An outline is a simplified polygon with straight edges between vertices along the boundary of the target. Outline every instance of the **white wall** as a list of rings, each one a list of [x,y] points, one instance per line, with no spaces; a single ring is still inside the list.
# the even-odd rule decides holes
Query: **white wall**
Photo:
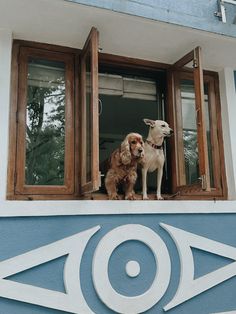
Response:
[[[11,31],[4,29],[0,29],[0,204],[6,197],[7,168],[8,150],[8,139],[9,115],[10,93],[10,79],[11,59],[12,35]]]
[[[236,135],[236,94],[234,80],[234,69],[230,68],[226,68],[219,73],[220,83],[221,106],[222,110],[222,119],[223,131],[224,147],[225,157],[226,173],[228,184],[228,191],[229,199],[236,199]]]

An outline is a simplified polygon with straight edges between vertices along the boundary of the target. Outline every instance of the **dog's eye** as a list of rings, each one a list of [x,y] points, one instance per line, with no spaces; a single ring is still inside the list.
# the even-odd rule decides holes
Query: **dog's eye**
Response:
[[[134,140],[130,142],[132,143],[130,144],[136,144],[136,141]]]
[[[165,126],[165,125],[164,123],[163,125],[160,126],[164,128]]]

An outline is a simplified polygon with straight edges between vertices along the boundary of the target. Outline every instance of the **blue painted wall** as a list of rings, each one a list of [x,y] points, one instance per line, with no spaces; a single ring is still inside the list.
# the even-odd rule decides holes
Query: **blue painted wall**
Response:
[[[227,23],[225,24],[220,21],[214,14],[218,9],[217,0],[183,0],[179,1],[173,0],[65,0],[87,5],[89,5],[128,14],[179,25],[230,36],[236,37],[236,27],[235,23],[236,13],[236,5],[226,4],[227,14]]]
[[[165,223],[208,238],[236,247],[236,215],[230,214],[212,214],[208,215],[200,214],[189,215],[185,214],[161,215],[123,215],[89,216],[42,217],[16,218],[2,218],[0,230],[0,261],[7,259],[61,239],[101,224],[101,229],[91,238],[84,253],[80,271],[83,293],[89,305],[96,314],[109,314],[114,312],[105,307],[96,294],[91,278],[92,260],[95,249],[102,237],[109,231],[118,226],[130,223],[144,225],[152,229],[160,236],[167,246],[171,258],[172,270],[170,284],[163,298],[151,309],[145,313],[165,313],[162,309],[173,297],[177,289],[180,273],[180,264],[177,250],[175,244],[166,231],[159,226],[160,221]],[[129,241],[120,245],[114,252],[110,260],[109,271],[110,280],[114,288],[120,293],[130,296],[144,293],[150,286],[154,277],[156,268],[153,256],[149,248],[139,241]],[[171,314],[207,314],[232,310],[236,309],[235,296],[236,277],[234,277],[167,312]],[[12,276],[8,279],[45,288],[64,292],[63,278],[62,274],[66,256]],[[59,314],[64,312],[16,301],[0,298],[0,314]],[[232,262],[225,258],[199,250],[194,250],[195,274],[196,278]],[[125,263],[130,259],[139,261],[141,268],[141,274],[135,278],[129,278],[124,271]]]

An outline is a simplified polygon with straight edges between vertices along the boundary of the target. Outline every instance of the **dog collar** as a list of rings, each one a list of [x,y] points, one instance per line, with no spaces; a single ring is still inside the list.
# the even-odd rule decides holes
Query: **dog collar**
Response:
[[[148,140],[145,141],[152,147],[156,149],[163,149],[163,145],[157,145]]]

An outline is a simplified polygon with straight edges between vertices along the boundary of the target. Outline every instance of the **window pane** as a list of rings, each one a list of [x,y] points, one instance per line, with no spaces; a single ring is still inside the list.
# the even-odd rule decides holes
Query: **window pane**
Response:
[[[180,84],[181,93],[182,115],[183,133],[184,155],[185,168],[186,184],[192,184],[197,182],[199,178],[199,157],[198,153],[197,132],[196,111],[195,102],[195,98],[194,85],[192,80],[181,80],[181,86]],[[213,178],[212,159],[211,145],[210,130],[210,124],[208,94],[207,86],[204,87],[205,120],[207,136],[208,151],[211,182],[211,187],[212,185]]]
[[[92,112],[91,111],[91,100],[92,94],[91,96],[92,91],[91,72],[91,56],[90,51],[87,55],[86,60],[86,155],[87,159],[86,160],[86,181],[89,182],[92,180],[91,172],[92,172],[92,144],[92,133],[91,116]]]
[[[195,109],[195,97],[193,81],[181,80],[181,92],[182,110],[183,136],[184,152],[185,170],[186,184],[191,184],[197,181],[199,177],[199,168],[198,166],[199,158],[198,154],[197,137],[196,110]]]
[[[210,179],[211,187],[214,187],[213,168],[213,155],[212,157],[213,150],[212,152],[211,137],[210,120],[210,116],[209,111],[210,113],[209,105],[210,105],[209,101],[208,90],[208,86],[206,83],[204,86],[204,95],[205,113],[205,121],[207,136],[208,157],[209,163],[210,175]]]
[[[62,62],[57,62],[39,59],[30,58],[28,62],[28,79],[26,121],[26,156],[25,179],[27,185],[64,185],[64,168],[65,146],[65,64]]]

